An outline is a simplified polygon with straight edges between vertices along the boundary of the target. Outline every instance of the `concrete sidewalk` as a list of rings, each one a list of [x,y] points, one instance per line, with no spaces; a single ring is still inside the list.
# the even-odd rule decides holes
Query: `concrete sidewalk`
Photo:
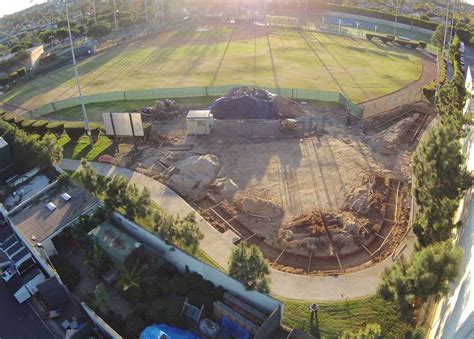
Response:
[[[270,274],[272,295],[293,299],[317,301],[340,301],[368,296],[375,293],[380,279],[380,275],[384,269],[392,264],[392,259],[388,258],[372,267],[355,273],[338,276],[306,276],[287,273],[272,269]],[[121,175],[140,187],[146,187],[150,190],[152,199],[160,206],[169,213],[183,215],[193,211],[196,212],[199,227],[204,235],[204,239],[200,242],[200,248],[210,257],[222,267],[227,268],[230,255],[234,245],[223,237],[218,231],[205,220],[184,200],[173,191],[161,183],[140,173],[107,164],[92,162],[91,164],[100,175],[107,176]],[[64,159],[60,165],[64,170],[77,170],[81,161]],[[414,235],[410,234],[405,240],[407,244],[403,252],[405,256],[413,251],[415,239]]]

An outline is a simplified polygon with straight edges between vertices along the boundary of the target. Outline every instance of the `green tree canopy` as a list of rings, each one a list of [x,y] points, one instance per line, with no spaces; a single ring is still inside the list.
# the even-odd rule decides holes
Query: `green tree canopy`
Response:
[[[95,24],[91,26],[91,27],[87,33],[88,36],[97,39],[101,39],[111,33],[111,29],[109,24],[103,22],[99,22]]]
[[[241,282],[249,289],[255,289],[264,293],[269,293],[270,290],[269,285],[268,274],[270,273],[268,263],[258,247],[254,245],[248,246],[243,240],[232,252],[229,264],[229,276],[230,276]]]

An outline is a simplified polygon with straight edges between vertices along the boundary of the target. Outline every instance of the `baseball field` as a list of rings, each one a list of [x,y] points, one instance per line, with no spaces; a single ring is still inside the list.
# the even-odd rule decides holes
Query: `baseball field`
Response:
[[[422,62],[418,52],[355,38],[282,28],[212,26],[199,28],[194,26],[152,35],[140,40],[121,44],[83,60],[78,64],[84,95],[114,91],[172,87],[209,86],[239,84],[324,90],[341,92],[357,104],[395,91],[418,79],[422,70]],[[68,65],[36,78],[12,91],[3,101],[28,109],[53,101],[78,96],[72,66]]]

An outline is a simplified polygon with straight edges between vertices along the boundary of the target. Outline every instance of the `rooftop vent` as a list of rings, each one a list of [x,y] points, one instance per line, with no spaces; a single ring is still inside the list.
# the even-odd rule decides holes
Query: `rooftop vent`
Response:
[[[72,198],[69,194],[65,192],[66,193],[63,193],[60,195],[61,197],[64,201],[68,201]]]
[[[53,211],[56,209],[56,205],[54,203],[50,202],[46,204],[46,206],[48,209],[48,210],[52,212]]]

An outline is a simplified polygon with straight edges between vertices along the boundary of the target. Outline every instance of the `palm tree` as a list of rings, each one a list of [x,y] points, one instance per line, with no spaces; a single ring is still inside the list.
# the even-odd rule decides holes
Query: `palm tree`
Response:
[[[140,266],[137,262],[136,264],[127,269],[127,268],[123,267],[118,282],[120,286],[122,291],[125,292],[135,289],[139,289],[141,284],[144,277],[145,266]]]

